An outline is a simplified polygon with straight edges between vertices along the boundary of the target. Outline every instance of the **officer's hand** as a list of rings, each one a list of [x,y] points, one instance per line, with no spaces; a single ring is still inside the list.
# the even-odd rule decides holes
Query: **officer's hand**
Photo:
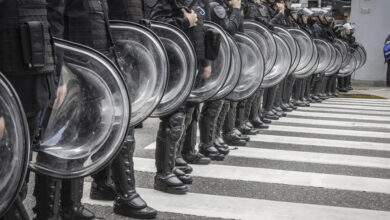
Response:
[[[207,66],[203,68],[203,72],[201,76],[203,79],[208,79],[211,75],[211,73],[212,69],[210,64],[209,66]]]
[[[283,3],[277,3],[277,7],[279,12],[283,14],[284,14],[285,10],[285,4]]]
[[[191,28],[197,25],[197,20],[198,22],[197,14],[193,11],[195,10],[191,10],[191,13],[189,13],[184,9],[182,9],[182,10],[184,17],[188,19],[190,24],[189,28],[190,27]]]
[[[58,109],[63,103],[67,94],[67,85],[65,84],[63,85],[58,87],[57,90],[57,97],[55,101],[54,102],[53,107],[54,109]]]
[[[1,141],[4,135],[5,129],[5,121],[3,117],[0,117],[0,139]]]
[[[229,5],[233,8],[241,9],[241,0],[230,0],[229,3]]]

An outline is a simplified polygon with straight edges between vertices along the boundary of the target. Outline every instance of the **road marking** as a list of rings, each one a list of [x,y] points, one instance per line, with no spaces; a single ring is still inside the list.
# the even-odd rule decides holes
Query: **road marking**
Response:
[[[316,107],[322,107],[335,108],[350,109],[367,110],[377,110],[388,111],[389,109],[389,107],[380,107],[368,106],[364,106],[346,105],[342,105],[342,106],[335,104],[317,103],[311,103],[311,106]]]
[[[253,159],[262,159],[284,161],[294,162],[313,163],[317,164],[338,165],[345,166],[364,167],[384,169],[390,169],[390,158],[371,157],[365,156],[361,156],[338,154],[319,153],[313,152],[291,151],[286,150],[270,149],[266,149],[246,147],[239,147],[238,150],[232,150],[229,154],[229,156],[236,157],[241,157]],[[155,143],[153,143],[144,148],[150,150],[155,149]],[[261,137],[257,136],[252,138],[253,141],[261,141]]]
[[[316,173],[283,170],[260,168],[220,165],[211,164],[206,166],[202,165],[191,165],[194,169],[192,176],[207,178],[225,179],[232,180],[238,180],[269,183],[311,187],[317,187],[331,189],[355,191],[360,191],[390,194],[390,180],[388,179],[339,175]],[[152,173],[156,172],[155,163],[155,159],[138,158],[134,158],[135,170],[142,172],[148,172]]]
[[[348,119],[363,120],[367,120],[385,122],[390,122],[390,117],[380,116],[361,115],[351,114],[328,113],[308,112],[298,111],[294,111],[296,112],[291,112],[287,114],[290,116],[303,116],[310,117],[329,118]]]
[[[306,111],[313,112],[322,112],[326,113],[329,112],[346,113],[350,113],[367,114],[378,115],[382,116],[386,115],[390,116],[390,112],[385,112],[382,110],[364,110],[346,109],[339,109],[329,108],[313,107],[309,107],[307,108],[300,108],[296,111],[301,111],[308,112]],[[389,108],[390,110],[390,107]]]
[[[268,129],[263,131],[278,131],[287,132],[302,133],[315,134],[334,135],[345,136],[362,137],[379,138],[390,139],[390,132],[381,132],[365,131],[361,131],[341,129],[316,128],[312,128],[295,126],[272,125],[271,125]],[[371,144],[370,142],[354,142],[353,144],[356,144],[360,145]],[[316,139],[316,142],[320,142],[323,140],[319,139]],[[387,144],[387,148],[390,149],[390,144]],[[337,140],[333,141],[336,142],[340,142]],[[351,145],[352,143],[345,142]],[[343,144],[344,144],[342,140],[341,142]]]
[[[337,104],[343,106],[341,105],[356,106],[375,106],[382,107],[387,106],[385,107],[390,107],[390,103],[388,102],[365,102],[349,100],[327,100],[322,102],[322,103],[327,104]]]
[[[390,103],[390,99],[369,99],[353,98],[354,99],[348,98],[332,98],[329,100],[336,101],[355,101],[359,102],[374,103]]]
[[[164,193],[151,189],[141,188],[137,188],[137,191],[150,206],[161,212],[168,212],[207,217],[249,220],[257,219],[268,220],[314,220],[366,220],[370,219],[381,220],[386,220],[390,219],[390,212],[350,208],[286,202],[224,196],[194,193],[188,193],[185,195],[175,195]],[[90,183],[84,183],[84,194],[82,202],[88,204],[113,207],[113,201],[105,201],[91,200],[88,195],[90,188]]]
[[[315,119],[295,118],[288,117],[284,117],[275,122],[290,123],[296,123],[308,125],[318,125],[333,126],[337,126],[355,128],[372,128],[389,129],[390,131],[390,125],[388,124],[373,123],[365,122],[354,122],[342,121],[330,120],[326,119],[326,120]],[[271,123],[270,127],[273,126]]]

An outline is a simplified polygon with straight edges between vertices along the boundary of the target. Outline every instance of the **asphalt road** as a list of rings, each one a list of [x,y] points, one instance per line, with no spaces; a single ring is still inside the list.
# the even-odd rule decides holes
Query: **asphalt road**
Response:
[[[390,100],[378,99],[345,99],[340,98],[328,100],[320,104],[313,104],[312,107],[298,109],[286,117],[272,123],[270,129],[261,131],[260,135],[252,136],[252,141],[245,147],[233,149],[225,161],[213,163],[207,166],[194,166],[194,184],[190,186],[190,192],[186,195],[170,195],[153,190],[154,166],[154,148],[159,119],[149,119],[144,122],[144,128],[136,130],[136,142],[135,162],[137,190],[148,203],[159,211],[158,219],[311,219],[321,220],[352,219],[390,219]],[[107,219],[127,219],[112,213],[112,202],[96,201],[89,199],[90,178],[86,178],[83,202],[100,217]],[[30,181],[30,193],[25,203],[30,211],[35,202],[31,194],[32,185],[34,181]]]

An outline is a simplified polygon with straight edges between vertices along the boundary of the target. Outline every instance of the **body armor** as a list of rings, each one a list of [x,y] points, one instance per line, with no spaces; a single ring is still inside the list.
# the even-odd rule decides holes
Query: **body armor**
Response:
[[[54,68],[52,41],[50,40],[49,25],[47,21],[46,0],[27,0],[23,1],[17,0],[7,0],[0,4],[0,68],[6,76],[12,76],[37,75],[52,73]]]
[[[110,0],[108,1],[109,13],[109,18],[113,20],[121,20],[134,22],[138,22],[144,18],[143,11],[143,1],[141,0]]]

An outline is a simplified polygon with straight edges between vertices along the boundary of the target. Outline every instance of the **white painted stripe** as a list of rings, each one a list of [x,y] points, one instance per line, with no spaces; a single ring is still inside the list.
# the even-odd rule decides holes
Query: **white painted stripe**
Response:
[[[390,124],[390,117],[380,116],[362,115],[350,114],[330,113],[307,112],[305,112],[299,111],[296,111],[288,113],[288,115],[299,116],[315,117],[322,118],[330,118],[347,119],[366,120],[374,121],[389,122]],[[388,110],[390,111],[390,107]]]
[[[382,105],[389,106],[390,104],[390,102],[384,101],[379,101],[381,100],[375,101],[369,101],[371,102],[356,100],[350,99],[342,100],[338,100],[331,99],[321,102],[324,103],[343,103],[350,104],[348,103],[357,104],[367,104],[378,105]]]
[[[311,152],[294,151],[271,149],[267,149],[244,147],[239,147],[238,150],[232,150],[229,154],[229,156],[236,157],[241,157],[253,159],[262,159],[284,161],[296,162],[311,163],[319,164],[336,165],[345,166],[364,167],[386,169],[390,169],[390,158],[373,157],[338,154],[319,153]],[[153,143],[148,146],[144,149],[155,149],[155,143]],[[261,137],[258,136],[251,138],[254,141],[261,141]]]
[[[354,106],[365,106],[388,107],[390,108],[390,103],[363,103],[357,102],[339,101],[326,101],[322,102],[325,104],[329,104],[340,105],[340,107],[345,105]]]
[[[138,188],[137,191],[150,206],[161,212],[167,212],[208,217],[250,220],[256,219],[269,220],[314,220],[365,220],[369,219],[382,220],[386,220],[390,219],[390,212],[349,208],[317,205],[298,203],[284,202],[244,198],[193,193],[189,193],[185,195],[174,195],[160,192],[152,189]],[[113,201],[103,201],[91,200],[88,195],[90,187],[90,183],[85,183],[84,196],[82,202],[88,204],[106,206],[112,207]]]
[[[385,116],[390,116],[390,111],[388,112],[381,110],[366,110],[348,109],[341,109],[318,107],[311,107],[307,108],[300,108],[297,110],[295,111],[302,111],[307,112],[305,111],[314,112],[327,112],[346,113],[350,113],[355,114],[353,113],[363,114],[367,114]]]
[[[338,100],[342,101],[346,100],[344,101],[352,100],[356,101],[369,102],[389,102],[390,104],[390,99],[370,99],[354,98],[331,98],[331,100]],[[383,91],[386,90],[388,89],[383,89]]]
[[[311,103],[311,106],[316,107],[328,107],[335,108],[352,109],[370,110],[378,110],[389,111],[390,108],[388,107],[364,106],[345,105],[340,106],[340,105],[333,104],[319,103]]]
[[[310,125],[317,125],[332,126],[336,126],[354,128],[367,128],[390,129],[390,124],[369,123],[367,122],[352,122],[344,121],[326,120],[312,119],[298,118],[284,117],[286,118],[281,118],[276,122],[287,123],[296,123]]]
[[[302,127],[294,126],[272,125],[265,131],[271,131],[290,132],[299,133],[314,134],[335,135],[344,136],[361,137],[382,138],[386,139],[390,139],[390,132],[382,132],[362,131],[350,130],[342,129],[338,129],[314,128]],[[317,138],[316,142],[311,142],[314,143],[321,142],[322,140]],[[356,142],[355,143],[355,144],[362,143],[361,145],[365,145],[368,143]],[[389,150],[390,148],[390,144],[388,144]],[[347,145],[351,145],[353,144],[349,144]],[[346,144],[341,144],[344,145]]]
[[[212,164],[207,166],[201,165],[191,165],[194,169],[191,175],[197,177],[236,180],[271,183],[276,184],[281,184],[311,187],[317,187],[331,189],[355,191],[360,191],[390,194],[390,179],[385,179],[339,175],[316,173],[293,171],[271,169],[235,166],[219,165]],[[153,159],[139,158],[134,158],[135,170],[143,172],[148,172],[152,173],[156,172],[155,163]]]
[[[293,145],[302,145],[316,147],[326,147],[339,148],[356,149],[371,150],[390,151],[390,143],[376,143],[372,142],[352,141],[325,139],[301,137],[286,136],[274,135],[260,134],[255,136],[251,136],[251,141],[256,141],[264,143],[292,144]],[[277,125],[272,125],[273,127]]]

